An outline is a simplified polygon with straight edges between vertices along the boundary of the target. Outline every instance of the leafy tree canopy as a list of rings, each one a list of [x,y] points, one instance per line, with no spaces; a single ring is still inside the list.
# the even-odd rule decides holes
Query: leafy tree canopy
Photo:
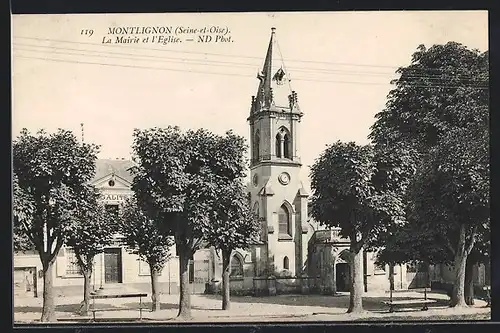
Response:
[[[229,253],[235,249],[246,249],[249,245],[254,244],[258,240],[260,229],[260,225],[258,219],[252,213],[247,195],[245,193],[245,188],[241,180],[236,180],[229,182],[220,182],[215,191],[213,198],[212,209],[208,212],[210,216],[208,223],[205,227],[205,239],[208,243],[216,248]]]
[[[122,241],[131,253],[138,255],[139,259],[152,265],[157,272],[161,272],[165,263],[170,257],[170,248],[173,244],[173,238],[166,231],[161,229],[162,224],[147,217],[145,213],[138,205],[135,198],[128,198],[123,206],[121,212],[119,230],[123,238]]]
[[[164,221],[172,234],[177,233],[181,238],[189,240],[187,245],[193,249],[199,246],[209,224],[208,212],[220,178],[230,181],[243,176],[245,167],[245,151],[239,148],[244,147],[244,139],[228,131],[225,136],[220,136],[203,129],[183,132],[177,127],[168,127],[164,129],[156,128],[145,130],[134,130],[134,149],[138,166],[133,169],[134,178],[133,189],[137,196],[138,204],[147,212],[148,216],[158,216],[160,221]]]
[[[85,185],[94,175],[95,163],[98,146],[79,143],[76,137],[69,131],[61,129],[54,133],[49,134],[42,130],[35,135],[30,134],[27,130],[23,130],[20,135],[13,143],[13,170],[17,177],[17,183],[20,189],[29,197],[32,204],[31,218],[25,220],[23,229],[26,235],[35,246],[41,257],[44,266],[53,259],[63,244],[65,228],[69,225],[72,217],[75,213],[79,202],[77,193],[81,192]]]
[[[393,82],[396,86],[389,94],[385,109],[376,115],[376,121],[372,128],[370,136],[374,143],[386,143],[391,144],[404,142],[406,146],[414,145],[421,151],[425,152],[427,147],[435,145],[441,137],[456,127],[467,127],[471,124],[488,122],[488,79],[489,75],[488,52],[481,53],[477,50],[470,50],[457,42],[450,42],[444,45],[434,45],[428,49],[421,44],[413,55],[411,65],[399,68],[400,78]]]
[[[311,169],[311,185],[313,189],[311,208],[311,214],[317,221],[331,227],[340,227],[342,235],[351,238],[361,236],[358,242],[358,247],[362,246],[370,239],[374,237],[392,223],[396,223],[404,218],[404,208],[401,195],[406,185],[404,181],[404,174],[411,171],[410,167],[404,163],[394,169],[392,160],[397,156],[382,149],[377,150],[370,146],[359,146],[352,142],[344,143],[338,141],[328,147],[315,162]],[[407,160],[403,153],[399,159]]]
[[[18,183],[18,179],[16,173],[13,176],[13,199],[12,203],[13,223],[13,235],[14,251],[26,251],[34,249],[34,245],[28,237],[29,227],[34,211],[34,204],[33,200],[26,191],[21,188]]]
[[[370,137],[376,146],[402,146],[413,151],[410,155],[417,170],[409,180],[408,190],[405,197],[408,223],[403,230],[391,230],[377,240],[387,244],[380,260],[403,260],[402,252],[409,258],[437,262],[448,262],[466,241],[472,246],[475,239],[488,239],[486,231],[489,227],[489,206],[488,97],[488,52],[481,53],[477,50],[470,50],[455,41],[442,45],[435,45],[429,48],[421,45],[413,55],[411,65],[399,69],[400,78],[393,82],[396,86],[389,94],[386,108],[377,115]],[[473,249],[487,253],[488,241],[481,241]]]
[[[84,270],[88,270],[92,268],[92,260],[97,254],[102,252],[105,246],[110,245],[117,230],[116,224],[114,220],[106,210],[102,202],[100,202],[100,192],[92,186],[87,185],[78,192],[78,208],[70,223],[65,228],[66,245],[72,247],[75,252],[78,266]]]

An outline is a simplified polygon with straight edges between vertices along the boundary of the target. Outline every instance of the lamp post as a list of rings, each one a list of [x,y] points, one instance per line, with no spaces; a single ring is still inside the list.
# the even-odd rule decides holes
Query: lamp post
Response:
[[[425,278],[424,295],[424,300],[427,301],[427,289],[429,282],[429,266],[426,262]],[[424,303],[423,309],[421,309],[425,311],[428,310],[428,307],[426,303]]]
[[[103,275],[105,274],[104,269],[105,271],[104,256],[104,249],[103,252],[101,254],[101,265],[100,284],[100,288],[98,289],[102,290],[103,288]]]
[[[96,284],[95,278],[96,272],[95,257],[92,259],[92,263],[93,279],[93,288],[92,286],[93,291],[97,291],[96,290],[95,282]]]
[[[389,266],[389,274],[390,292],[390,302],[392,305],[393,298],[394,280],[394,264],[390,263]]]
[[[170,265],[170,261],[171,263],[170,258],[167,264],[168,264],[168,280],[169,296],[171,293],[171,278]]]

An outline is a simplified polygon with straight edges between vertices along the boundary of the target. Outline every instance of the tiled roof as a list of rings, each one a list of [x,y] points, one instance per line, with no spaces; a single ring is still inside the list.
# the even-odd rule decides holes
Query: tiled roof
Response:
[[[96,181],[109,175],[113,173],[117,176],[122,178],[132,183],[133,178],[130,172],[130,168],[136,164],[132,160],[119,159],[98,159],[96,162],[96,171],[94,177],[92,181]]]

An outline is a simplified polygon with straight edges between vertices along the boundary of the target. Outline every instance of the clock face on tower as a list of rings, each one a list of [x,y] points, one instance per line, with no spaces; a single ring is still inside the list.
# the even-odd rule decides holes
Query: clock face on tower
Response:
[[[279,182],[284,185],[287,185],[290,181],[290,175],[288,173],[284,172],[278,176],[278,178]]]

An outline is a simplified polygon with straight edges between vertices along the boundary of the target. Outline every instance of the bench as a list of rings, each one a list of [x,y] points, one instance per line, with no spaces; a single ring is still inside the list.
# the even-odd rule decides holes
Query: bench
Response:
[[[147,293],[127,293],[105,294],[100,294],[93,291],[90,296],[92,300],[92,306],[89,310],[93,313],[93,322],[96,318],[95,313],[99,311],[112,311],[132,309],[136,310],[138,308],[126,308],[122,307],[104,308],[95,308],[95,299],[105,299],[128,298],[139,298],[139,302],[140,320],[142,320],[142,309],[150,309],[146,307],[143,307],[142,298],[147,297]]]
[[[395,307],[401,305],[423,304],[422,311],[424,311],[428,310],[427,304],[434,303],[438,302],[436,301],[438,300],[420,299],[412,299],[408,300],[395,300],[382,302],[385,304],[389,306],[389,312],[394,312]]]

